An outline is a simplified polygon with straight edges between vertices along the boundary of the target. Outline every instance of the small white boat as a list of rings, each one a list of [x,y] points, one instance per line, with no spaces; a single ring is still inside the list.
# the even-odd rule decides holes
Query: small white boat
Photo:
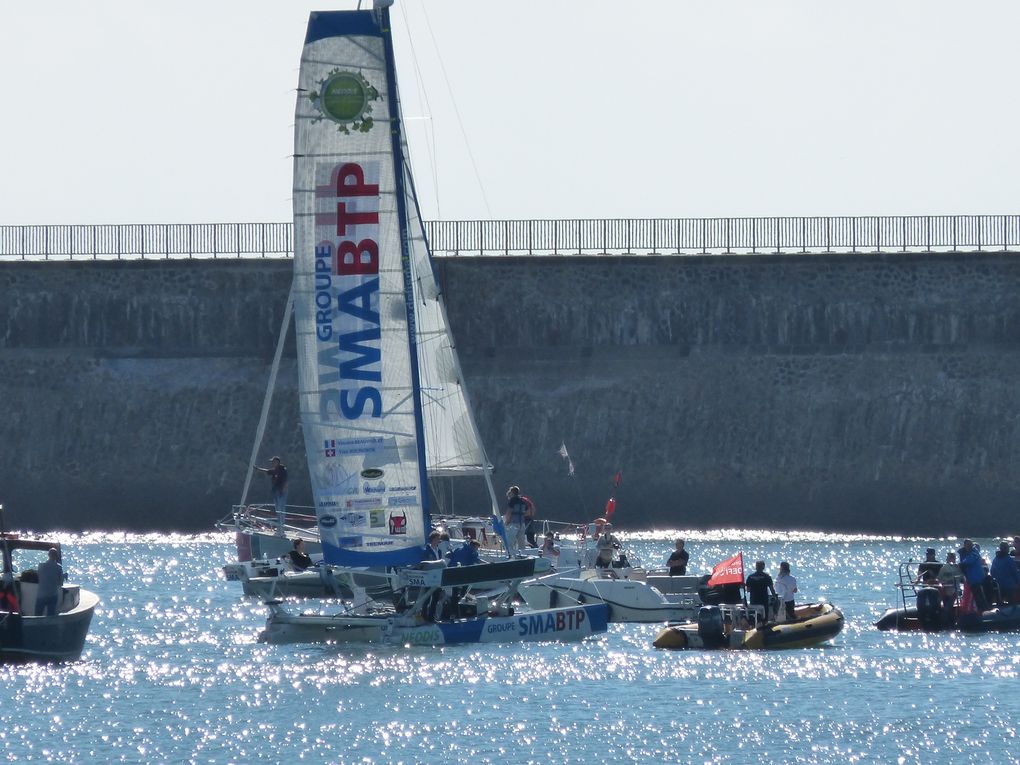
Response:
[[[520,586],[521,594],[530,607],[538,609],[567,605],[580,605],[603,602],[608,608],[608,621],[613,622],[646,622],[685,621],[695,617],[702,603],[696,592],[667,596],[645,580],[643,568],[593,568],[551,574],[526,581]]]
[[[94,611],[99,602],[97,595],[74,584],[63,584],[58,599],[55,615],[35,616],[38,587],[38,576],[34,569],[23,569],[16,578],[14,559],[19,551],[29,551],[45,556],[50,549],[57,550],[57,560],[61,560],[61,545],[56,542],[38,539],[25,538],[5,533],[0,536],[0,547],[2,551],[4,580],[16,599],[16,605],[5,598],[0,606],[0,663],[45,662],[76,662],[81,656]]]

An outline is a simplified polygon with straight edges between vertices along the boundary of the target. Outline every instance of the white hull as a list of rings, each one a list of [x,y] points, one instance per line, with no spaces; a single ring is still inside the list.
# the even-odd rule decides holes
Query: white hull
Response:
[[[589,571],[582,574],[554,574],[521,583],[520,592],[531,608],[540,609],[561,606],[603,603],[609,607],[608,621],[613,623],[628,622],[651,623],[667,621],[686,621],[695,618],[702,603],[697,597],[679,598],[675,597],[668,599],[655,588],[642,581],[622,578],[603,578]]]

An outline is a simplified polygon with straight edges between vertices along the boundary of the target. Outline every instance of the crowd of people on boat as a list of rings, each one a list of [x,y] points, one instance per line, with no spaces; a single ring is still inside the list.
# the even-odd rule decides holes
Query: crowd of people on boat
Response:
[[[1009,540],[1001,540],[991,562],[984,558],[980,546],[967,538],[958,550],[946,553],[944,562],[939,561],[936,548],[927,548],[925,559],[918,567],[916,585],[937,590],[946,611],[951,610],[959,598],[959,613],[985,612],[994,607],[1020,604],[1020,534]]]

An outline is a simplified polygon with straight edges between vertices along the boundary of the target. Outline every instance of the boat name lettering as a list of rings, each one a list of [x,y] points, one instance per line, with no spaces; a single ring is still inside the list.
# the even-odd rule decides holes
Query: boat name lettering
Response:
[[[422,587],[427,586],[424,577],[414,576],[408,576],[407,579],[407,586],[414,587]]]
[[[512,623],[500,623],[488,624],[485,631],[489,634],[500,633],[514,631],[515,625]]]
[[[325,292],[335,291],[335,309],[338,326],[334,327],[328,306],[320,305],[318,275],[316,281],[316,334],[322,344],[318,354],[319,365],[320,413],[325,421],[332,421],[337,415],[348,420],[357,420],[366,416],[381,417],[383,410],[381,391],[381,334],[379,310],[379,184],[366,181],[365,167],[358,163],[349,162],[333,167],[330,184],[335,201],[335,214],[320,213],[316,215],[317,230],[333,227],[329,234],[336,237],[334,246],[329,240],[316,246],[316,274],[329,257],[332,270],[323,275],[336,284]],[[329,330],[319,324],[320,319],[330,321]]]
[[[427,644],[437,642],[437,637],[434,629],[422,629],[412,632],[406,633],[406,642],[413,644]]]
[[[578,629],[583,625],[587,618],[586,612],[582,609],[568,611],[559,611],[555,613],[539,614],[533,614],[519,617],[518,622],[519,631],[522,636],[544,634]]]
[[[332,272],[333,246],[328,242],[322,242],[315,246],[315,299],[316,309],[315,313],[316,335],[320,341],[328,341],[332,338],[333,332],[331,307],[332,303],[331,289],[332,285],[331,270]]]

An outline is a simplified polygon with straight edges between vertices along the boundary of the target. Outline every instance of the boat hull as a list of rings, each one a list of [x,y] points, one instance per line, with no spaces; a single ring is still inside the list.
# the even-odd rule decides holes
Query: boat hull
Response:
[[[0,663],[53,662],[65,662],[76,661],[80,658],[95,609],[99,602],[98,596],[88,590],[79,590],[78,605],[68,611],[52,616],[33,616],[14,613],[0,612]]]
[[[814,604],[800,607],[795,612],[796,620],[790,623],[772,624],[749,630],[735,630],[717,640],[706,639],[699,630],[698,624],[691,623],[666,627],[659,634],[653,643],[656,648],[669,649],[725,649],[748,650],[776,650],[815,647],[833,639],[842,631],[845,621],[841,612],[830,604]]]
[[[887,610],[875,624],[878,629],[884,631],[919,631],[932,632],[956,630],[969,633],[978,633],[1020,631],[1020,605],[1008,605],[994,608],[984,612],[958,615],[956,608],[947,620],[939,621],[930,620],[926,622],[921,619],[916,607]]]
[[[614,623],[650,623],[688,620],[696,617],[701,601],[671,602],[654,588],[644,582],[624,579],[582,578],[558,575],[551,575],[526,582],[521,585],[520,592],[532,609],[540,609],[597,603],[604,603],[608,608],[608,621]]]
[[[577,641],[607,630],[607,608],[603,603],[572,608],[549,609],[502,616],[484,616],[440,622],[403,623],[400,616],[343,616],[291,615],[279,608],[273,610],[259,641],[276,644],[301,643],[382,643],[426,646],[489,643]]]

